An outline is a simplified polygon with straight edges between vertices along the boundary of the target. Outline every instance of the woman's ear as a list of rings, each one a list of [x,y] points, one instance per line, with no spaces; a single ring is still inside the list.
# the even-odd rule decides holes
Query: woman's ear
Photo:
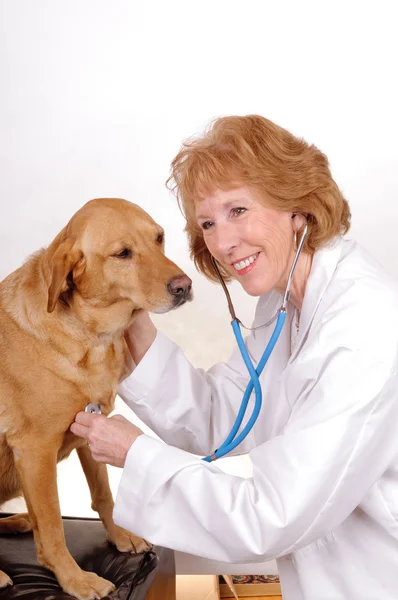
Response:
[[[299,213],[293,213],[292,216],[293,229],[294,233],[297,233],[302,230],[306,222],[306,217],[303,215]]]

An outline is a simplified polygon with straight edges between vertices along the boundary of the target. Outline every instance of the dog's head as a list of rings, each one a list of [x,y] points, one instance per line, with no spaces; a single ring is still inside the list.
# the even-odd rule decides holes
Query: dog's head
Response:
[[[47,311],[52,313],[58,304],[75,312],[81,320],[95,329],[100,324],[108,330],[116,330],[127,325],[138,311],[145,310],[157,313],[167,312],[191,299],[191,280],[171,261],[164,254],[164,231],[145,211],[136,205],[121,199],[97,199],[89,202],[73,216],[67,226],[57,237],[47,251],[47,269],[49,280]]]

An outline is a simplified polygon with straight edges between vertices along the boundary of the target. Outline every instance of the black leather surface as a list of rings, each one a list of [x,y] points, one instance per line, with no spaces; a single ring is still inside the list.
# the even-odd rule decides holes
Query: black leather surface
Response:
[[[85,570],[94,572],[115,584],[117,589],[106,598],[110,600],[143,600],[151,584],[158,561],[156,550],[136,555],[121,553],[113,546],[108,543],[103,525],[99,520],[63,518],[67,546],[77,563]],[[62,590],[52,572],[38,564],[32,533],[0,536],[0,569],[6,572],[14,582],[13,586],[0,591],[0,600],[23,598],[25,600],[69,600],[73,597]],[[1,513],[1,517],[9,516]]]

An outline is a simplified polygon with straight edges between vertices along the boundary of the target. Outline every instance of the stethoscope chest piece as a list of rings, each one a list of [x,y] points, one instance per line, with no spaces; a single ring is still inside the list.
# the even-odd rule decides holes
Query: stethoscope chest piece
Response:
[[[100,414],[102,413],[101,408],[99,404],[88,403],[85,408],[85,412],[91,413],[94,414]]]

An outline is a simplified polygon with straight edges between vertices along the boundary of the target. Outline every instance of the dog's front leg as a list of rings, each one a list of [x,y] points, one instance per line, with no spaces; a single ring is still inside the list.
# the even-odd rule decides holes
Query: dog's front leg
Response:
[[[89,600],[106,596],[114,588],[113,584],[92,573],[82,571],[70,554],[66,546],[60,510],[56,478],[56,458],[58,443],[53,439],[43,440],[42,432],[34,438],[26,435],[18,445],[13,445],[15,463],[28,509],[29,515],[33,530],[39,562],[46,567],[54,572],[63,590],[81,600]],[[40,446],[37,444],[40,438]]]
[[[141,538],[116,525],[113,520],[113,512],[114,504],[107,471],[106,465],[95,461],[92,457],[88,447],[85,445],[77,448],[78,455],[89,486],[92,503],[92,509],[98,513],[102,521],[107,532],[109,541],[117,546],[119,551],[124,552],[139,552],[148,550],[149,544]]]

